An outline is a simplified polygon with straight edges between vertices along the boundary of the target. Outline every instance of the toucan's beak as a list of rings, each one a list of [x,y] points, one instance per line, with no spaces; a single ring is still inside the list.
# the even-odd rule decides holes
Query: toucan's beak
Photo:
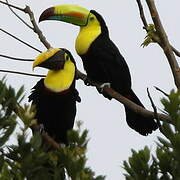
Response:
[[[50,49],[45,52],[41,53],[34,61],[33,66],[33,70],[36,67],[42,67],[46,68],[50,70],[59,70],[64,68],[65,60],[65,51],[62,50],[58,48],[53,48],[55,49]]]
[[[46,20],[56,20],[65,22],[80,26],[85,26],[87,24],[90,11],[86,9],[76,5],[61,5],[57,6],[51,7],[47,9],[40,15],[39,22]]]

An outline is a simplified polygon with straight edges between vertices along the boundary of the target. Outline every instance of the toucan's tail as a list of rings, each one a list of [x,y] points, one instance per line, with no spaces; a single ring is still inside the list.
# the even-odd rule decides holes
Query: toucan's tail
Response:
[[[127,124],[133,129],[142,135],[146,136],[147,135],[158,128],[158,126],[154,119],[150,118],[146,118],[142,116],[142,115],[135,112],[134,112],[126,106],[125,105],[126,118]],[[143,104],[142,104],[138,98],[132,90],[131,89],[129,93],[126,97],[138,105],[139,105],[144,108]]]

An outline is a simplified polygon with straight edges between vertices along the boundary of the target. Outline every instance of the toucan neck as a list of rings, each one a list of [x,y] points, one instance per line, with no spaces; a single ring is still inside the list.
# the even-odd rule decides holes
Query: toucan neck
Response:
[[[78,54],[81,55],[86,54],[86,53],[88,50],[93,41],[101,34],[101,29],[100,25],[93,25],[89,26],[84,26],[80,27],[80,30],[76,40],[76,44],[75,47]]]
[[[52,70],[49,70],[47,76],[45,77],[44,84],[46,88],[53,92],[59,93],[64,91],[70,88],[71,84],[72,84],[75,77],[75,67],[74,62],[73,64],[70,60],[66,62],[64,66],[64,69],[56,71]]]

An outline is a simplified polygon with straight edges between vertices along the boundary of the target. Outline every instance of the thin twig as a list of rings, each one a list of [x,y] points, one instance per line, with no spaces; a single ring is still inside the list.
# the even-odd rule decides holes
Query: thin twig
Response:
[[[162,132],[161,123],[160,123],[157,111],[157,109],[152,99],[148,88],[147,89],[148,97],[149,97],[151,104],[152,107],[154,111],[154,119],[156,119],[157,123],[158,126],[161,132]]]
[[[24,9],[11,4],[4,2],[0,0],[0,3],[14,8],[24,12]]]
[[[0,53],[0,57],[8,58],[9,59],[17,61],[26,61],[31,62],[35,60],[31,59],[27,59],[14,57],[9,56],[1,54]]]
[[[16,74],[29,76],[38,77],[45,77],[45,75],[35,74],[27,73],[15,71],[4,70],[0,69],[0,72],[3,72]]]
[[[28,27],[33,30],[37,35],[38,33],[39,38],[43,44],[44,44],[47,49],[51,48],[51,46],[49,42],[47,41],[45,36],[43,36],[42,32],[39,28],[35,20],[34,15],[29,6],[24,7],[26,8],[21,8],[8,3],[6,3],[2,1],[0,1],[0,3],[4,4],[8,6],[19,10],[23,12],[28,14],[31,22],[33,26],[34,27],[28,26]],[[19,19],[22,21],[20,17]]]
[[[12,37],[20,42],[33,49],[39,52],[40,53],[42,53],[42,51],[41,51],[27,43],[22,40],[18,38],[12,34],[8,32],[1,28],[0,27],[0,31],[1,31]]]
[[[24,24],[29,28],[33,30],[33,26],[32,28],[27,22],[26,24],[26,21],[21,18],[11,7],[9,4],[8,0],[6,0],[6,1],[11,12]]]
[[[171,45],[171,47],[174,53],[179,57],[180,57],[180,52],[175,48]]]
[[[154,86],[156,90],[160,91],[162,93],[166,96],[169,97],[169,95],[159,88],[155,86]]]
[[[25,14],[26,13],[29,15],[30,19],[31,22],[34,28],[33,27],[34,32],[38,35],[39,39],[44,45],[47,49],[50,49],[52,47],[48,41],[47,41],[45,36],[44,36],[42,32],[38,26],[35,20],[34,15],[29,6],[26,6],[25,10]]]
[[[143,7],[140,0],[136,0],[139,8],[140,16],[144,26],[144,28],[147,32],[147,28],[148,24],[146,20],[144,12]]]

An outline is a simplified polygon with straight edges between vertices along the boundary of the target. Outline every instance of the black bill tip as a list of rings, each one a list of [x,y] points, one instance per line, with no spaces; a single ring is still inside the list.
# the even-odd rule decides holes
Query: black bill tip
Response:
[[[39,22],[46,20],[50,19],[48,18],[55,15],[54,12],[54,7],[52,7],[47,9],[40,15],[39,20]]]

